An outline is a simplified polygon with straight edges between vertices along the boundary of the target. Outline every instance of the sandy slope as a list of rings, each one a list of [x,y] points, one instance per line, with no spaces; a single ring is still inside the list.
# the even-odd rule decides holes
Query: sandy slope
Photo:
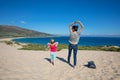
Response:
[[[62,50],[57,53],[57,57],[56,61],[55,66],[51,65],[49,61],[49,51],[33,51],[21,50],[17,50],[17,48],[13,46],[9,46],[4,43],[0,43],[0,80],[120,80],[120,52],[116,52],[96,51],[88,51],[84,50],[78,51],[78,64],[76,69],[74,69],[66,63],[67,53],[67,49]],[[92,59],[95,63],[97,67],[96,69],[91,69],[84,66],[89,61],[91,61]],[[71,62],[72,64],[73,57],[71,57]]]

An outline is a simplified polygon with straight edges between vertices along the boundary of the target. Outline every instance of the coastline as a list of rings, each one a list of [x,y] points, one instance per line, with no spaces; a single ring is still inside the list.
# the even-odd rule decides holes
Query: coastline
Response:
[[[25,37],[14,37],[12,38],[0,38],[0,41],[12,41],[14,39],[27,38]]]
[[[34,38],[36,37],[16,37],[12,38],[4,38],[0,39],[0,42],[4,42],[9,45],[17,46],[17,45],[22,47],[19,49],[26,50],[41,50],[46,51],[47,49],[46,50],[46,45],[42,44],[29,43],[23,42],[17,42],[13,40],[15,39],[19,39],[26,38],[24,39],[29,38]],[[112,45],[108,46],[110,45],[98,46],[82,46],[78,45],[78,50],[88,50],[103,51],[111,51],[120,52],[120,47],[115,45]],[[58,51],[59,51],[63,49],[67,49],[68,48],[68,44],[60,44],[59,42]],[[42,43],[44,39],[43,40],[43,37],[37,37],[36,38],[42,38],[42,41],[41,39]],[[48,38],[50,37],[45,37],[44,38]],[[49,43],[48,39],[47,40]],[[57,38],[56,36],[55,38]]]
[[[17,39],[15,38],[0,38],[0,41],[11,41],[13,39]]]

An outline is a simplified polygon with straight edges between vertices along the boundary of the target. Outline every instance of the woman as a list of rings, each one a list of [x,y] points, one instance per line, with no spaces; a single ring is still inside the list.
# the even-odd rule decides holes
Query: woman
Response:
[[[69,27],[70,29],[70,38],[69,42],[68,55],[68,62],[70,65],[70,60],[72,49],[74,54],[73,57],[74,55],[74,64],[73,68],[75,68],[77,63],[77,56],[78,44],[80,37],[80,35],[84,27],[82,23],[83,22],[77,21],[73,22],[72,22]],[[74,25],[77,24],[79,24],[81,27],[79,31],[78,30],[78,25]]]

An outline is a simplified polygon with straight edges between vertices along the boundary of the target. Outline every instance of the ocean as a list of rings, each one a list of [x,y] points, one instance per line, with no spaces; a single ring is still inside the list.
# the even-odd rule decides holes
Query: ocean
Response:
[[[105,45],[109,46],[113,45],[111,46],[119,46],[120,48],[120,37],[80,37],[80,39],[78,45],[81,46],[105,46]],[[38,44],[47,45],[48,42],[50,42],[50,39],[53,39],[57,42],[59,42],[59,44],[69,44],[69,37],[65,36],[66,37],[50,37],[38,38],[40,37],[36,38],[23,38],[13,39],[13,41],[24,43],[29,43]]]

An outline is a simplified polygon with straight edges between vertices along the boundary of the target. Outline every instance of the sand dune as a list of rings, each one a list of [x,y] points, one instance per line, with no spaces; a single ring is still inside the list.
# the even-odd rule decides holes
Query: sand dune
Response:
[[[77,58],[78,56],[77,68],[73,69],[70,65],[68,65],[66,60],[67,56],[67,49],[62,50],[58,52],[57,53],[57,58],[54,66],[49,62],[50,58],[49,57],[49,51],[35,51],[21,50],[17,50],[17,47],[13,46],[6,45],[5,43],[0,43],[0,80],[120,80],[120,52],[100,51],[95,51],[79,50],[78,53]],[[88,61],[92,61],[90,60],[94,61],[97,67],[96,69],[91,69],[84,66]],[[71,63],[73,62],[73,58],[71,56]]]

